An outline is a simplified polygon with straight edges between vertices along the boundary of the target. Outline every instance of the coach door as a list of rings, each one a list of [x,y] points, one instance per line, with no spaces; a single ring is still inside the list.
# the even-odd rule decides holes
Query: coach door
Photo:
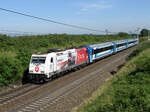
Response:
[[[54,72],[54,57],[51,57],[50,60],[50,72]]]

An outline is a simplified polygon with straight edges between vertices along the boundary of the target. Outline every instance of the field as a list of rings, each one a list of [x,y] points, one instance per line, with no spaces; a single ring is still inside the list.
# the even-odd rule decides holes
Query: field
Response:
[[[149,112],[150,110],[150,61],[150,43],[148,42],[142,44],[133,52],[130,55],[127,59],[127,63],[125,65],[120,71],[101,88],[100,88],[93,94],[91,98],[87,99],[84,104],[83,104],[74,111],[79,112]]]

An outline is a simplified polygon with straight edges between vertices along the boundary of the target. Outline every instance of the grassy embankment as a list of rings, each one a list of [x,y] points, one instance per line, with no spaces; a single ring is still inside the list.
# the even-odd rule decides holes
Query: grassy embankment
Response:
[[[88,99],[82,105],[76,109],[75,108],[75,112],[149,112],[150,110],[150,61],[150,42],[146,43],[144,43],[141,45],[132,53],[130,55],[127,59],[128,61],[125,65],[117,74],[117,75],[110,79],[104,86],[100,88]]]
[[[117,40],[130,38],[132,37],[125,37],[127,38],[120,37],[113,35],[108,37],[104,36],[84,35],[68,35],[64,34],[60,35],[54,34],[56,35],[51,35],[35,36],[12,37],[10,37],[2,35],[0,35],[0,86],[15,82],[21,79],[22,79],[23,75],[27,73],[30,59],[32,53],[38,52],[42,51],[41,52],[47,51],[47,49],[53,48],[57,48],[61,49],[68,48],[74,46],[78,46],[84,44],[90,44],[103,42]]]

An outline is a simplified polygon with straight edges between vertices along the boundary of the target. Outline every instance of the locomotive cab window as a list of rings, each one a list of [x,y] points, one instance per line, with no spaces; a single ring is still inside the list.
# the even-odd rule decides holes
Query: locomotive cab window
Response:
[[[32,63],[40,63],[44,64],[46,59],[46,57],[32,57]]]

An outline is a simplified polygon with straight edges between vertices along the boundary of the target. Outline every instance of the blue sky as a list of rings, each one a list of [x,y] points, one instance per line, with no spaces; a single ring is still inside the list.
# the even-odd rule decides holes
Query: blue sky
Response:
[[[0,3],[0,7],[25,13],[53,20],[70,24],[78,25],[91,28],[94,29],[103,30],[107,29],[110,31],[116,32],[123,31],[127,32],[131,31],[135,31],[137,27],[142,28],[150,28],[150,0],[1,0]],[[100,32],[95,32],[78,29],[72,28],[67,27],[43,21],[30,18],[15,14],[13,14],[6,12],[0,10],[0,31],[1,29],[10,30],[15,30],[28,32],[49,33],[71,33],[75,34],[84,33],[98,33]]]

